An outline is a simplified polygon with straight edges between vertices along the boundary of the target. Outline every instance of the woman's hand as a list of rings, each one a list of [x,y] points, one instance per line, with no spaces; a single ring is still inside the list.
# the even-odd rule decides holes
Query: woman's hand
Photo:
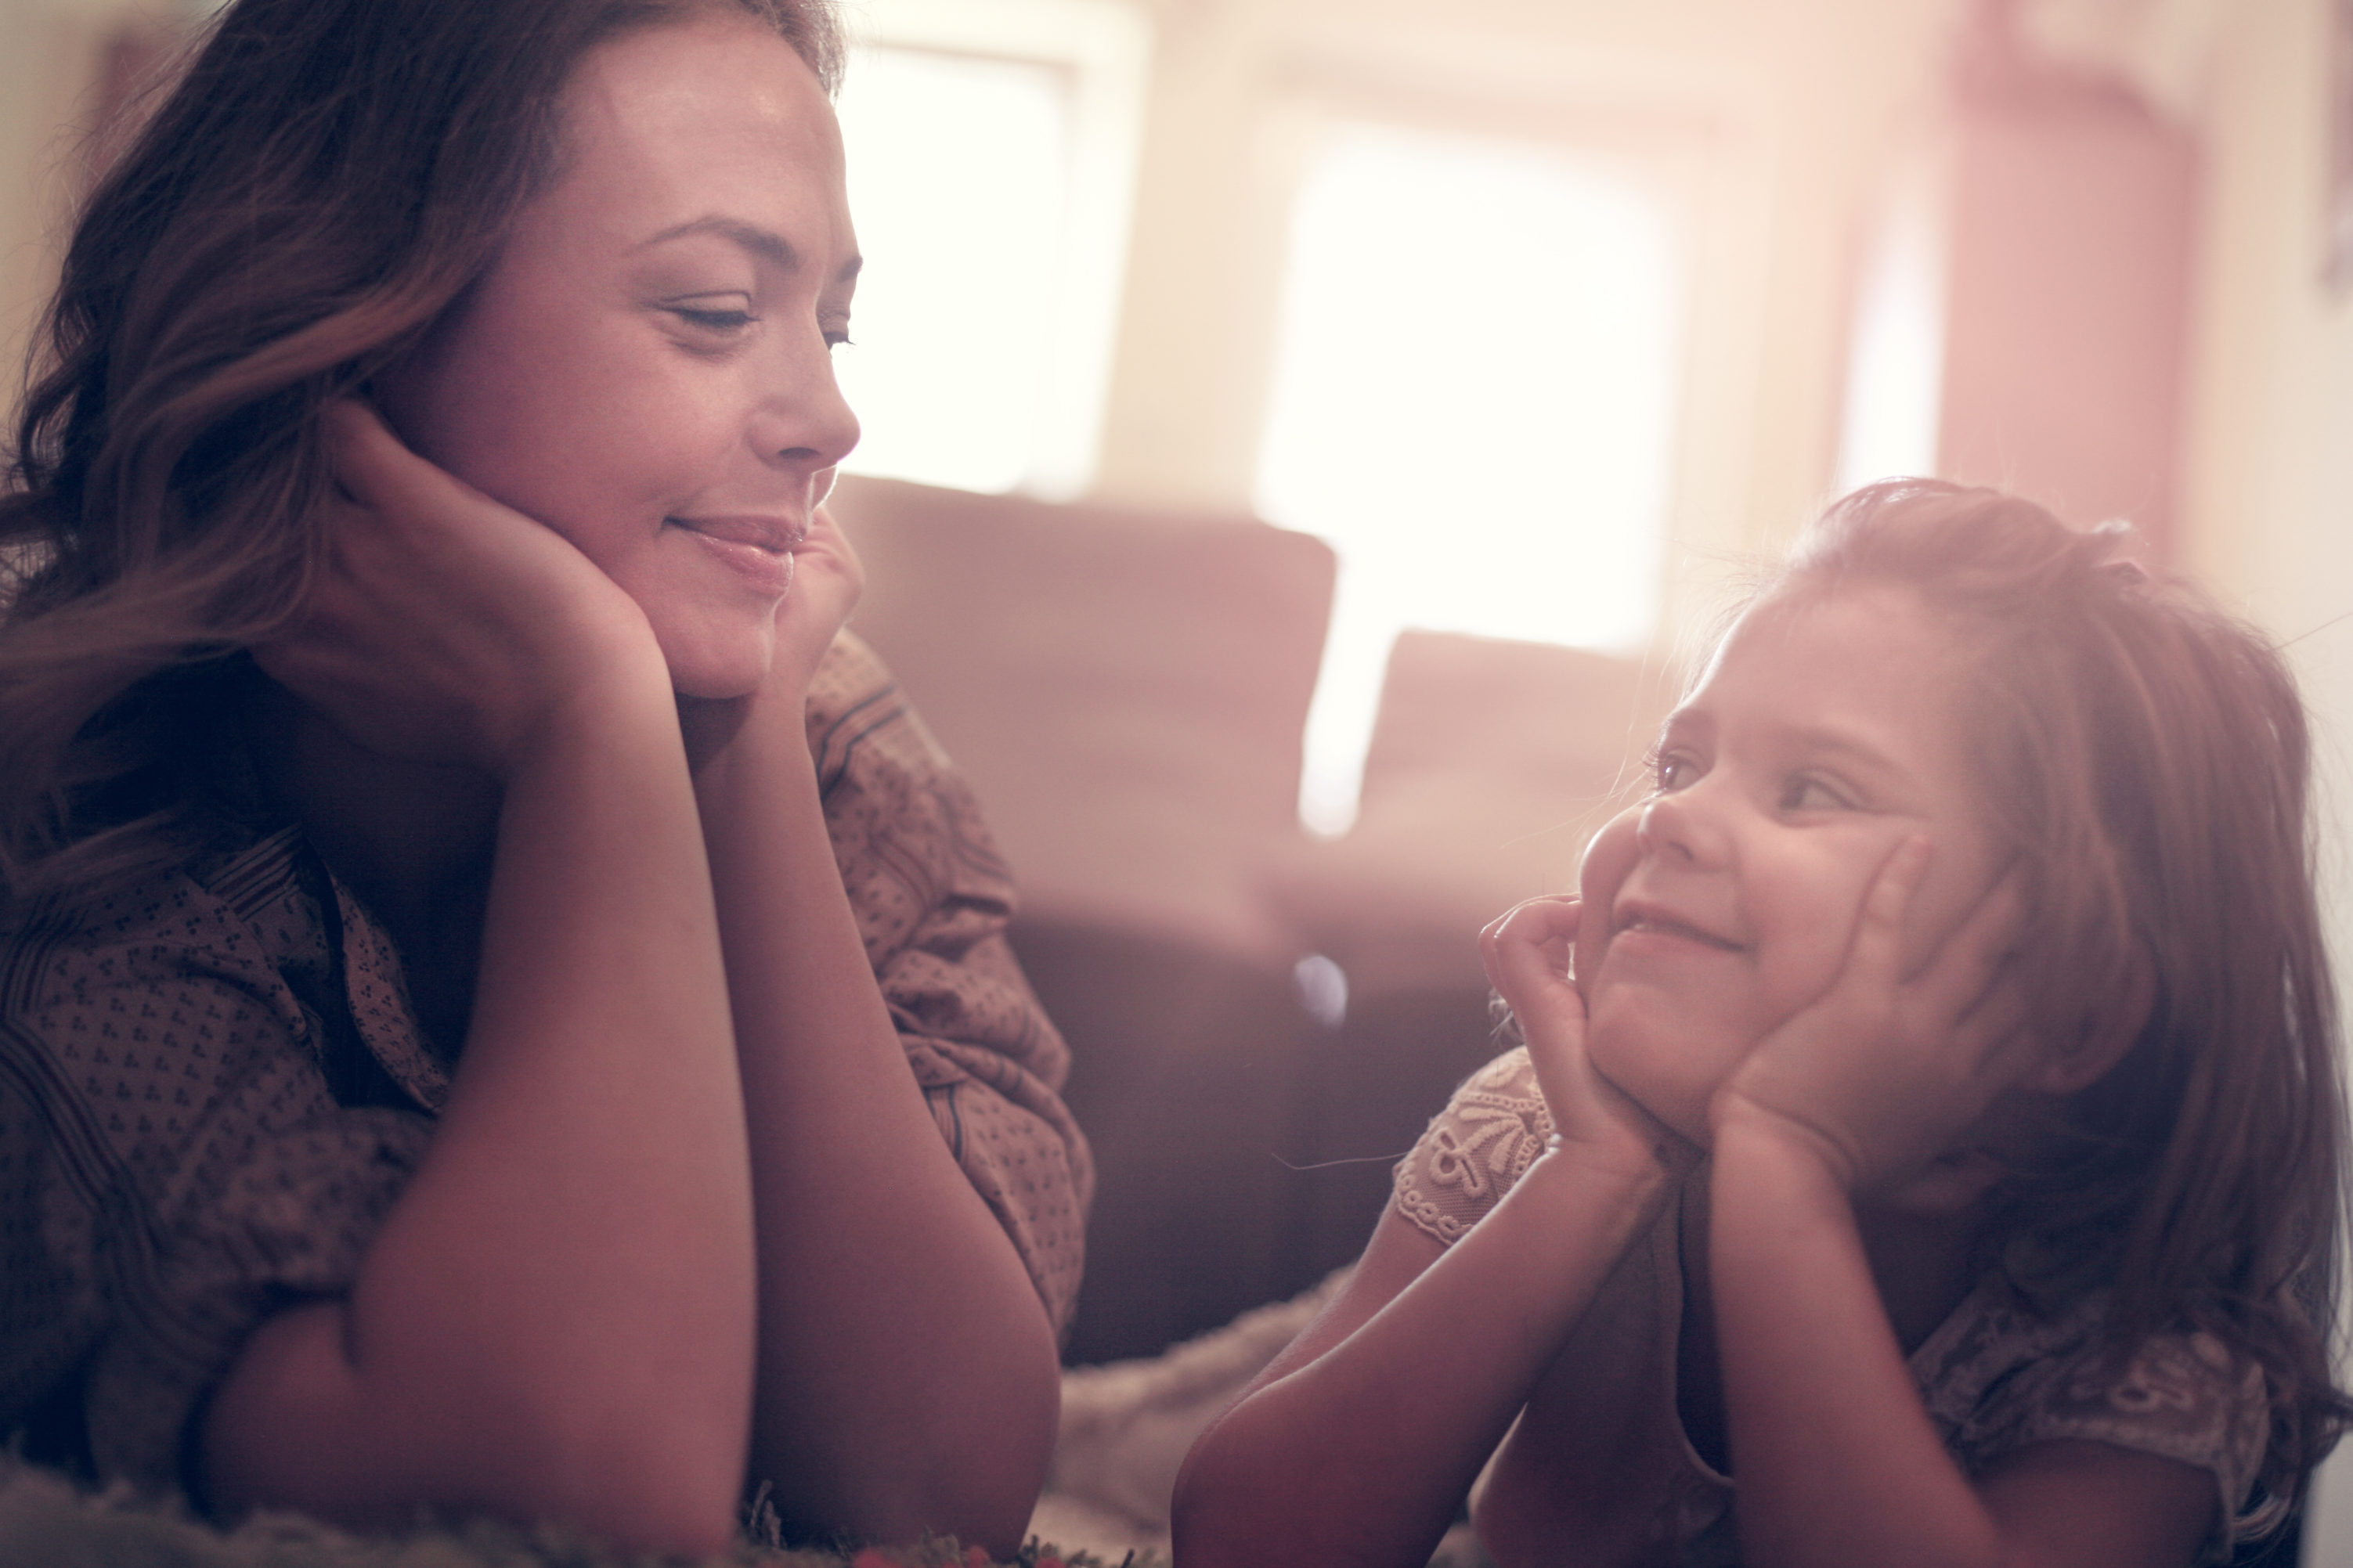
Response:
[[[818,666],[860,597],[864,584],[863,568],[834,519],[821,504],[813,508],[807,533],[793,552],[795,571],[791,590],[777,611],[775,650],[768,679],[763,685],[762,695],[787,695],[797,703],[804,700]]]
[[[1582,910],[1577,896],[1556,895],[1527,900],[1482,929],[1482,956],[1491,983],[1511,1008],[1529,1047],[1531,1061],[1555,1125],[1555,1148],[1630,1173],[1686,1168],[1697,1153],[1593,1068],[1586,1049],[1587,1016],[1583,997],[1567,973]]]
[[[1718,1132],[1735,1119],[1753,1119],[1810,1148],[1849,1194],[1885,1194],[1959,1154],[1993,1100],[2031,1069],[2037,1058],[2021,990],[2006,962],[2021,913],[2014,879],[1999,880],[1926,960],[1907,975],[1902,955],[1903,918],[1924,877],[1931,853],[1927,840],[1915,836],[1897,846],[1867,891],[1842,968],[1824,994],[1764,1037],[1719,1089],[1711,1107],[1711,1125]]]
[[[340,399],[320,415],[339,488],[323,524],[330,548],[299,624],[283,637],[253,649],[259,666],[366,749],[406,760],[471,765],[505,778],[555,711],[593,700],[617,679],[667,674],[650,629],[637,605],[574,546],[549,528],[493,500],[409,450],[365,405]]]
[[[790,590],[776,611],[770,668],[758,689],[744,699],[681,699],[680,710],[690,758],[701,778],[709,761],[728,748],[747,725],[769,726],[800,739],[808,689],[818,666],[860,596],[864,582],[863,568],[831,514],[821,505],[813,508],[808,531],[793,552],[794,571]],[[706,811],[716,804],[706,799]]]

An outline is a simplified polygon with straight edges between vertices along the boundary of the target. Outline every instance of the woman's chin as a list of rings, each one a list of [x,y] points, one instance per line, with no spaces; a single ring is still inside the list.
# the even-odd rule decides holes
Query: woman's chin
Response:
[[[682,640],[682,646],[673,647],[669,639],[661,639],[673,689],[680,697],[710,700],[725,700],[751,697],[760,689],[767,675],[774,649],[772,637],[734,640],[723,645],[698,640]]]

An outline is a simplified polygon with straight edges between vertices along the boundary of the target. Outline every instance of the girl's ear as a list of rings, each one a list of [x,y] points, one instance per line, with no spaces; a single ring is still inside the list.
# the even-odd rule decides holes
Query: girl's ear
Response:
[[[2128,955],[2126,975],[2113,1004],[2088,1016],[2076,1040],[2054,1050],[2025,1079],[2025,1086],[2053,1096],[2067,1097],[2092,1086],[2111,1071],[2137,1040],[2154,1007],[2156,983],[2154,965],[2145,947],[2136,942]]]

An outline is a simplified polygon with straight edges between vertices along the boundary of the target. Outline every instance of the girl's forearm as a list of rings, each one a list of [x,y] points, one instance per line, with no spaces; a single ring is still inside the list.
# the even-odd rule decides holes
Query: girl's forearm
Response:
[[[1851,1200],[1820,1160],[1802,1145],[1755,1121],[1736,1121],[1718,1128],[1712,1155],[1710,1268],[1735,1466],[1744,1562],[1763,1568],[1853,1563],[1991,1564],[2003,1561],[2004,1542],[1993,1518],[1942,1444],[1921,1403],[1871,1271]]]
[[[575,1520],[638,1544],[704,1551],[727,1540],[748,1426],[754,1290],[748,1162],[713,907],[682,747],[663,684],[649,679],[608,692],[550,726],[505,788],[471,1026],[447,1109],[423,1163],[368,1251],[348,1300],[282,1313],[257,1334],[216,1397],[206,1428],[209,1479],[226,1501],[280,1501],[348,1520],[405,1520],[418,1503]]]
[[[1059,1367],[1052,1327],[1020,1257],[939,1135],[880,993],[832,851],[799,713],[756,712],[696,776],[720,913],[751,1140],[763,1304],[753,1468],[796,1523],[864,1539],[902,1540],[944,1531],[1007,1554],[1018,1546],[1050,1457],[1059,1405]]]
[[[1175,1517],[1178,1559],[1185,1568],[1312,1563],[1416,1568],[1452,1521],[1464,1495],[1613,1268],[1654,1219],[1671,1190],[1663,1170],[1648,1179],[1587,1171],[1551,1152],[1540,1158],[1491,1214],[1417,1274],[1424,1239],[1393,1215],[1385,1218],[1350,1289],[1371,1281],[1394,1294],[1337,1342],[1319,1343],[1318,1325],[1196,1444],[1177,1485]]]

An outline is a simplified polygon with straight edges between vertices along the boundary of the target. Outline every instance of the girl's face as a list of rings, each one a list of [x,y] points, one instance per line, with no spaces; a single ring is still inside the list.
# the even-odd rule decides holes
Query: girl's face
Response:
[[[1916,833],[1931,840],[1932,861],[1905,916],[1907,966],[1924,962],[1992,885],[2001,868],[1978,806],[1957,699],[1967,667],[1947,627],[1909,588],[1873,585],[1769,597],[1748,610],[1722,646],[1700,687],[1669,720],[1660,747],[1654,792],[1598,833],[1583,859],[1577,973],[1589,1009],[1589,1053],[1596,1067],[1681,1135],[1704,1142],[1709,1100],[1759,1037],[1822,993],[1841,970],[1865,891],[1900,842]]]
[[[845,338],[859,259],[846,201],[841,142],[832,112],[814,75],[787,44],[749,16],[718,7],[685,23],[629,33],[588,53],[565,91],[561,173],[522,214],[493,268],[416,355],[378,387],[391,423],[420,454],[570,540],[646,611],[680,692],[702,698],[748,694],[765,674],[796,544],[859,430],[834,382],[829,350]]]

